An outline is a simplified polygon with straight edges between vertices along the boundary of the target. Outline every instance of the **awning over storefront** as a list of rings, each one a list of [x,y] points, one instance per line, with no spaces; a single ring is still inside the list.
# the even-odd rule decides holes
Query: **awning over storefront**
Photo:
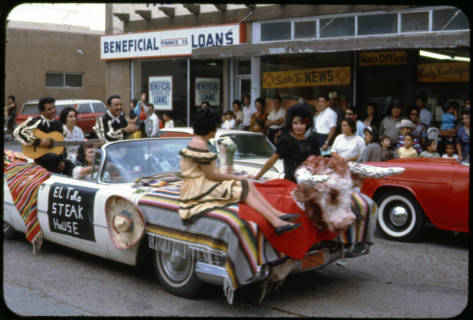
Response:
[[[397,49],[436,48],[445,48],[470,47],[470,31],[461,31],[463,32],[439,33],[408,35],[397,35],[381,37],[377,36],[369,37],[347,38],[330,39],[303,41],[292,41],[276,42],[257,44],[243,44],[220,47],[207,47],[194,49],[192,52],[192,59],[209,59],[239,57],[250,57],[280,54],[295,54],[325,52],[354,51]]]

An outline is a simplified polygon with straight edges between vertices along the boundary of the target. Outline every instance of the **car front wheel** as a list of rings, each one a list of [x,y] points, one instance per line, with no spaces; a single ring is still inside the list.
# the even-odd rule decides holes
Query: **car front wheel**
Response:
[[[402,241],[412,241],[420,234],[425,224],[425,216],[420,206],[413,196],[407,192],[403,191],[397,191],[393,192],[385,193],[376,201],[378,205],[378,227],[384,235],[391,239]]]
[[[189,251],[184,248],[185,254],[182,254],[183,250],[177,250],[176,245],[178,244],[174,244],[173,249],[168,252],[164,252],[160,250],[155,250],[154,264],[156,273],[159,281],[166,290],[181,297],[193,297],[199,290],[202,282],[196,277],[195,270],[196,261],[195,257],[191,255]]]
[[[13,228],[8,222],[4,221],[3,222],[3,230],[4,236],[5,238],[10,240],[14,239],[16,235],[16,231]]]

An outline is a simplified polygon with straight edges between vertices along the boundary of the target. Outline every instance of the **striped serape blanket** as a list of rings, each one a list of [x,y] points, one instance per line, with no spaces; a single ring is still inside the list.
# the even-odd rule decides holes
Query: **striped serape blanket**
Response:
[[[178,183],[158,188],[153,191],[141,194],[137,202],[147,221],[147,232],[150,237],[150,241],[156,241],[149,246],[158,249],[164,248],[158,243],[161,238],[183,243],[190,243],[198,250],[221,254],[227,257],[225,267],[234,289],[241,285],[251,281],[259,266],[269,262],[273,262],[286,255],[274,248],[255,222],[239,218],[239,204],[233,204],[223,208],[215,209],[191,223],[183,223],[178,214],[180,182]],[[376,210],[376,206],[370,198],[358,192],[354,192],[352,196],[352,209],[358,219],[348,230],[332,239],[345,244],[348,249],[352,243],[372,243]]]
[[[147,223],[147,233],[150,237],[150,241],[157,242],[150,246],[156,248],[161,240],[171,240],[178,242],[190,244],[191,249],[203,253],[226,257],[224,266],[230,279],[228,284],[233,289],[250,281],[258,270],[258,266],[282,257],[267,241],[254,222],[243,220],[238,217],[238,204],[232,204],[209,212],[190,223],[183,223],[178,213],[180,183],[159,188],[152,192],[144,193],[138,200],[139,208],[144,215]]]
[[[37,202],[39,186],[50,177],[51,173],[42,167],[36,164],[14,161],[7,159],[4,153],[4,172],[14,203],[24,222],[26,227],[26,238],[33,246],[33,254],[37,253],[42,244],[43,235],[37,217]]]

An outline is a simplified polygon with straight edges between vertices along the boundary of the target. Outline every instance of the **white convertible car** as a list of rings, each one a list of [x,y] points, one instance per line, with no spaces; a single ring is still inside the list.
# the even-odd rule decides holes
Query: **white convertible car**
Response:
[[[271,269],[292,261],[290,272],[299,272],[319,268],[345,257],[355,257],[369,252],[369,246],[372,242],[375,210],[370,210],[368,215],[359,219],[363,226],[353,224],[345,233],[332,240],[315,243],[301,260],[290,259],[272,247],[254,222],[240,219],[237,204],[213,211],[189,224],[183,223],[177,213],[179,197],[179,151],[188,144],[190,137],[175,138],[151,138],[111,142],[98,148],[95,155],[92,177],[83,181],[59,174],[52,174],[39,184],[36,194],[13,194],[10,189],[15,181],[28,187],[30,178],[22,178],[22,166],[27,167],[32,165],[18,162],[13,175],[4,174],[4,236],[10,237],[17,232],[25,233],[31,225],[27,228],[20,212],[22,197],[28,196],[37,202],[37,220],[44,239],[75,249],[130,265],[136,265],[144,254],[152,254],[158,279],[165,289],[177,295],[189,297],[198,293],[199,285],[204,282],[222,285],[228,302],[232,303],[234,291],[241,286],[270,279]],[[109,212],[124,213],[135,210],[143,219],[145,225],[143,235],[134,244],[122,247],[116,245],[111,236],[117,225],[110,225]],[[363,242],[357,237],[361,229],[363,233]],[[371,209],[374,203],[366,197]],[[7,161],[4,154],[4,164],[12,163]]]

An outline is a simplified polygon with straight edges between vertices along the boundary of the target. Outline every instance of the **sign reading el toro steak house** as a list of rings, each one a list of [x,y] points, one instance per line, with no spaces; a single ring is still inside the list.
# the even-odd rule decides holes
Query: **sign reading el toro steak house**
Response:
[[[170,56],[190,56],[193,49],[204,47],[235,45],[245,42],[245,29],[243,24],[228,24],[203,27],[184,28],[180,29],[156,31],[101,36],[101,59],[105,60],[118,59],[129,59],[159,57]]]

